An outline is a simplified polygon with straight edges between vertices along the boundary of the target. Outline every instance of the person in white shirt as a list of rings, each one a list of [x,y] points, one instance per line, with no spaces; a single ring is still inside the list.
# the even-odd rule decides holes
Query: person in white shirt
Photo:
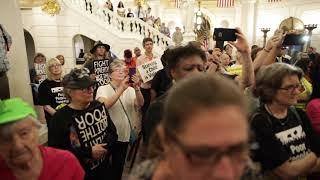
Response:
[[[125,161],[129,141],[134,141],[134,136],[138,136],[137,135],[141,128],[141,122],[140,109],[144,103],[144,100],[140,90],[140,80],[138,76],[134,75],[131,77],[132,83],[129,83],[128,69],[123,61],[119,60],[114,60],[110,65],[109,73],[110,75],[111,81],[108,85],[101,86],[98,88],[96,97],[99,101],[104,103],[107,108],[112,120],[116,127],[118,136],[118,139],[111,151],[112,155],[112,169],[113,177],[109,179],[117,180],[121,180],[123,168]]]

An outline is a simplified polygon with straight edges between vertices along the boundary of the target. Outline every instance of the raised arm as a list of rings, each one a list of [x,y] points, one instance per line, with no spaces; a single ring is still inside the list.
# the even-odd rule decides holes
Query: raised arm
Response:
[[[228,42],[237,48],[238,52],[240,52],[241,56],[242,64],[242,77],[240,81],[240,87],[244,89],[247,87],[252,86],[254,83],[254,73],[253,66],[250,53],[250,49],[247,41],[244,35],[240,29],[238,27],[237,30],[238,32],[236,33],[237,37],[237,41],[235,42]]]

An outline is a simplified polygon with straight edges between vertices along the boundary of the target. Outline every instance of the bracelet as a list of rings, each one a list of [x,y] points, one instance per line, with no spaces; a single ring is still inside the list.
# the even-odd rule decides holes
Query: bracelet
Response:
[[[271,50],[267,50],[266,48],[263,48],[263,50],[269,53]]]

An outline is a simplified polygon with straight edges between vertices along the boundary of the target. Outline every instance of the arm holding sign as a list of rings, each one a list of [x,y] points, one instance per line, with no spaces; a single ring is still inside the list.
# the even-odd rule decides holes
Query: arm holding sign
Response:
[[[123,79],[118,87],[115,87],[115,92],[114,94],[107,97],[104,96],[105,93],[101,91],[103,91],[100,87],[98,88],[96,98],[97,96],[97,100],[105,104],[105,106],[107,109],[113,106],[118,100],[124,91],[129,87],[129,82],[128,84],[129,79],[128,75],[127,77]],[[109,84],[112,86],[112,83]]]
[[[133,75],[132,77],[133,83],[134,81],[133,86],[135,90],[136,98],[136,103],[135,101],[136,105],[138,105],[140,107],[142,107],[144,103],[144,99],[142,94],[140,90],[140,87],[141,81],[138,75]]]

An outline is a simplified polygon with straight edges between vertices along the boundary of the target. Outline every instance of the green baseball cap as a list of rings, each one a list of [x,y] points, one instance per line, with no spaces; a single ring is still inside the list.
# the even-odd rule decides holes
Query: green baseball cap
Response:
[[[20,98],[11,98],[13,99],[9,99],[2,101],[0,99],[0,125],[9,123],[17,121],[27,117],[27,116],[31,116],[35,118],[36,118],[37,115],[32,106],[31,106]]]

